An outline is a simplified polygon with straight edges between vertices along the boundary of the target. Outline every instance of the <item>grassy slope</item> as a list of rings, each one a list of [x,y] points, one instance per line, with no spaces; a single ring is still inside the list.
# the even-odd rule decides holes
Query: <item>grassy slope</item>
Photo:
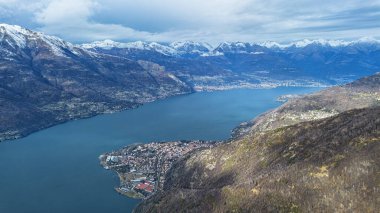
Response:
[[[213,212],[278,211],[343,211],[374,212],[380,208],[380,154],[380,107],[348,111],[326,119],[298,124],[273,130],[226,144],[210,150],[203,150],[177,163],[169,175],[165,191],[143,203],[136,211],[164,211],[168,209],[175,211]]]
[[[331,89],[297,100],[292,101],[274,111],[283,115],[296,114],[300,112],[309,112],[308,103],[313,107],[322,105],[331,109],[335,108],[337,112],[322,119],[312,118],[305,122],[301,119],[288,123],[284,122],[277,116],[269,123],[262,118],[268,118],[270,112],[259,118],[264,122],[271,124],[266,128],[260,129],[258,125],[251,125],[250,133],[213,149],[203,150],[195,153],[176,163],[167,176],[165,191],[145,201],[137,207],[136,212],[164,212],[169,209],[175,212],[181,211],[202,212],[243,212],[282,211],[287,212],[330,211],[345,211],[374,212],[380,208],[380,151],[380,111],[378,94],[380,83],[380,74],[364,79],[348,85]],[[351,98],[359,94],[364,94],[357,100]],[[345,111],[352,108],[362,108],[353,110]]]
[[[235,130],[236,135],[244,135],[248,132],[266,131],[280,127],[295,124],[300,122],[320,119],[332,116],[345,111],[353,109],[375,106],[380,106],[380,72],[378,74],[365,78],[356,81],[347,85],[330,88],[313,94],[307,95],[301,98],[291,100],[274,110],[264,114]]]

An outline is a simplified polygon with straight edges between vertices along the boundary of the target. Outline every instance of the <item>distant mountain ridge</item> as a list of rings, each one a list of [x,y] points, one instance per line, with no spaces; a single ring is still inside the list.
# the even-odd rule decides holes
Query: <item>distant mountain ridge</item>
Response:
[[[303,41],[304,47],[300,44],[283,47],[274,43],[256,44],[237,42],[225,42],[214,48],[207,43],[187,41],[164,44],[153,42],[140,42],[122,43],[109,40],[88,44],[76,45],[56,37],[33,31],[14,25],[0,24],[0,117],[4,123],[0,127],[0,140],[17,138],[33,132],[68,120],[91,116],[101,113],[117,111],[133,107],[160,98],[197,91],[209,91],[240,88],[271,88],[281,86],[329,86],[372,74],[380,69],[380,52],[378,41],[366,40],[338,44],[330,42],[317,41],[319,42]]]
[[[328,85],[345,83],[380,71],[380,41],[368,37],[352,41],[330,40],[305,40],[284,44],[273,42],[254,43],[242,42],[223,42],[214,47],[206,43],[194,42],[176,42],[169,44],[159,44],[155,42],[138,42],[122,43],[106,41],[80,45],[82,47],[91,51],[125,57],[135,60],[148,60],[160,64],[183,79],[201,90],[216,88],[245,87],[254,87],[259,83],[269,85],[278,84],[279,81],[285,82],[289,85]],[[212,78],[214,82],[207,81]]]
[[[380,49],[380,40],[372,38],[364,37],[360,39],[351,41],[318,39],[312,40],[306,39],[285,44],[283,44],[276,42],[270,41],[258,43],[242,42],[223,42],[214,47],[208,43],[202,42],[187,41],[175,42],[167,44],[163,43],[138,41],[132,42],[118,42],[108,39],[101,41],[97,41],[90,43],[81,44],[80,46],[86,49],[102,48],[103,49],[121,48],[154,50],[159,52],[164,48],[171,48],[171,50],[167,52],[161,52],[163,53],[172,55],[173,54],[177,55],[193,53],[199,53],[202,57],[201,53],[224,52],[245,52],[249,53],[252,52],[252,47],[279,50],[277,49],[301,48],[305,48],[309,46],[320,46],[336,48],[337,47],[345,47],[361,45],[372,45]],[[154,48],[156,45],[157,49]]]

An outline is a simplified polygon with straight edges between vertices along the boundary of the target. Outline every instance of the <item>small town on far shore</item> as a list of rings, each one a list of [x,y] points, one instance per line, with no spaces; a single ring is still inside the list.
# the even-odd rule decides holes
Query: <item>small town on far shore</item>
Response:
[[[102,166],[106,169],[116,171],[120,179],[120,186],[115,188],[119,193],[132,198],[146,198],[158,191],[161,190],[165,181],[165,175],[173,163],[191,151],[202,148],[213,148],[218,142],[196,140],[194,141],[157,142],[145,144],[132,145],[125,147],[120,150],[104,154],[99,157]]]

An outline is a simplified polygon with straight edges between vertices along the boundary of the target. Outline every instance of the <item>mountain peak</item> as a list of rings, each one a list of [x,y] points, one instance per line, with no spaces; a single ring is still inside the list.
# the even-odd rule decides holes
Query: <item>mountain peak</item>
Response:
[[[171,43],[169,46],[179,52],[179,54],[183,54],[182,55],[186,54],[190,54],[201,55],[207,53],[208,53],[213,50],[213,47],[209,44],[204,42],[186,41],[178,41]]]
[[[29,32],[30,32],[30,31],[18,25],[12,25],[4,23],[0,23],[0,28],[1,28],[5,30],[16,32],[18,32],[26,34]]]
[[[268,48],[283,48],[287,45],[284,45],[274,41],[264,41],[266,42],[258,43],[257,44],[257,45],[262,46]]]
[[[123,43],[121,42],[116,42],[112,40],[107,39],[102,41],[97,41],[90,43],[79,45],[83,48],[88,49],[99,49],[110,50],[114,48],[123,49],[136,50],[140,50],[155,51],[161,53],[165,55],[173,55],[177,52],[174,49],[168,46],[163,45],[156,42],[151,42],[139,41]]]
[[[306,39],[298,41],[293,42],[285,45],[277,44],[273,46],[284,48],[294,47],[299,48],[303,48],[310,45],[330,46],[331,47],[343,47],[356,44],[370,43],[371,44],[380,44],[380,41],[370,37],[364,37],[357,40],[350,41],[338,40],[315,39],[314,40]]]
[[[290,46],[294,46],[298,48],[302,48],[311,45],[329,46],[331,47],[346,46],[350,44],[351,43],[346,41],[340,40],[333,40],[317,39],[313,40],[305,39],[303,40],[294,42],[290,44]]]
[[[87,49],[98,48],[107,49],[111,49],[118,46],[122,45],[122,43],[116,42],[112,40],[108,39],[106,39],[102,41],[95,41],[91,43],[88,43],[80,45],[82,47]]]
[[[80,54],[74,50],[74,45],[59,38],[54,36],[46,35],[40,32],[35,32],[31,30],[18,26],[19,25],[0,24],[0,40],[4,45],[2,51],[7,52],[7,55],[11,55],[16,54],[14,50],[19,49],[32,48],[36,46],[43,46],[47,48],[51,52],[55,55],[60,56],[65,56],[65,50],[68,50],[75,54]],[[6,50],[6,46],[11,49]]]
[[[2,23],[1,25],[0,23],[0,41],[2,41],[6,40],[10,46],[15,47],[17,47],[16,46],[21,48],[25,47],[26,43],[26,37],[31,35],[32,33],[32,31],[30,31],[17,25],[11,25]]]

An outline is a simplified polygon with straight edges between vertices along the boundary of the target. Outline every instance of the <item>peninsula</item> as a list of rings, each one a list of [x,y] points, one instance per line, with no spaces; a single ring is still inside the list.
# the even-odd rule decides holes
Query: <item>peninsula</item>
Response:
[[[156,192],[161,190],[165,182],[165,175],[176,160],[195,150],[211,148],[221,142],[205,141],[195,140],[197,141],[154,142],[145,144],[136,144],[124,147],[123,149],[109,153],[104,154],[99,157],[102,166],[106,169],[112,170],[116,172],[120,179],[120,186],[115,188],[117,192],[132,198],[145,198],[150,196]]]

